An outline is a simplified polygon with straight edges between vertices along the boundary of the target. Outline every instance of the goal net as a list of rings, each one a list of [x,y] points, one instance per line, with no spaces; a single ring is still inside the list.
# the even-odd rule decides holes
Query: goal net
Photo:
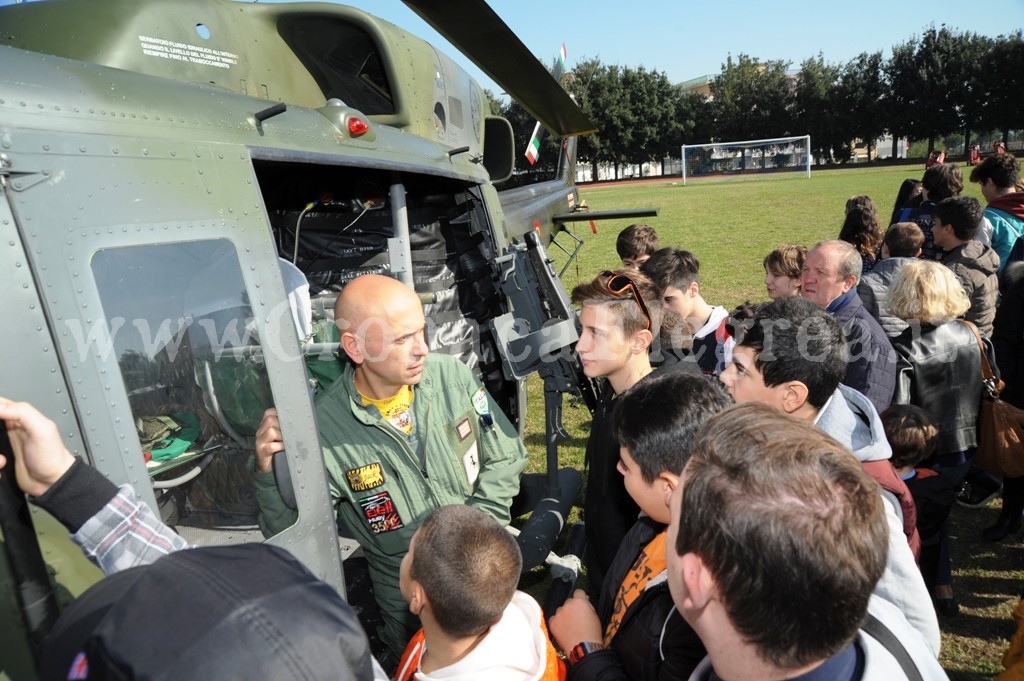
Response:
[[[704,176],[726,176],[797,171],[804,172],[810,178],[810,135],[803,136],[692,145],[683,145],[681,149],[682,181],[683,186],[690,178]]]

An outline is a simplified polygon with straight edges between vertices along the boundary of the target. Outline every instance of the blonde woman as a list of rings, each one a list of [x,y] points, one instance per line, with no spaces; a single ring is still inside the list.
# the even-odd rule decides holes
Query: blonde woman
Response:
[[[979,347],[973,330],[959,319],[969,308],[970,302],[961,284],[951,270],[938,262],[919,260],[903,266],[895,275],[889,293],[890,312],[908,323],[909,327],[892,341],[898,356],[897,381],[893,402],[897,404],[912,404],[925,410],[939,426],[938,446],[935,455],[922,464],[948,477],[957,488],[968,472],[977,442],[975,428],[982,388],[982,373]],[[939,614],[955,615],[959,608],[953,597],[948,533],[944,526],[937,545],[922,547],[921,566],[927,583],[932,589]],[[990,345],[985,338],[991,364],[995,366]]]

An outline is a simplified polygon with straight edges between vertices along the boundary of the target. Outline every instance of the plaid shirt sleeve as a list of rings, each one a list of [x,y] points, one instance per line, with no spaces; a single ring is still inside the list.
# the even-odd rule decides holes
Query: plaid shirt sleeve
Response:
[[[188,543],[155,516],[148,506],[137,498],[131,486],[126,484],[119,487],[118,492],[100,511],[86,521],[72,537],[88,558],[107,575],[136,566],[150,564],[165,555],[189,547]]]

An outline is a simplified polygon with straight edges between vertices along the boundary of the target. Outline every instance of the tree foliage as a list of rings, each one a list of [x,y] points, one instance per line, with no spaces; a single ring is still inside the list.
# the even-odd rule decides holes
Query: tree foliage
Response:
[[[1005,140],[1009,130],[1024,128],[1024,70],[1021,66],[1024,62],[1024,38],[1020,29],[1007,36],[1000,36],[992,45],[990,54],[984,63],[986,67],[986,96],[987,110],[985,114],[986,127],[1001,130]]]
[[[915,132],[917,136],[929,138],[929,152],[934,148],[934,140],[958,128],[957,101],[961,95],[956,89],[955,74],[961,69],[960,62],[962,55],[960,48],[962,41],[944,26],[937,30],[933,26],[926,30],[915,50],[915,62],[922,79],[921,99],[918,103],[918,119]]]
[[[759,60],[747,55],[729,56],[710,84],[710,96],[682,92],[662,71],[603,63],[597,58],[583,58],[567,73],[566,86],[600,130],[579,140],[578,154],[582,163],[637,164],[675,155],[682,144],[753,139],[810,134],[813,154],[819,163],[847,162],[853,142],[861,140],[871,148],[880,137],[928,139],[928,150],[954,132],[968,145],[973,132],[1024,130],[1024,34],[1019,30],[995,40],[970,33],[961,33],[944,25],[927,27],[922,34],[894,46],[887,61],[880,52],[862,53],[845,64],[827,64],[822,54],[803,60],[797,73],[789,72],[789,63],[779,60]],[[515,131],[517,154],[521,156],[536,123],[515,103],[503,105],[487,92],[492,111],[497,104]],[[541,160],[531,172],[553,168],[559,152],[557,140],[549,140],[541,151]]]
[[[787,75],[788,63],[780,60],[760,62],[742,53],[735,61],[729,56],[720,73],[711,84],[715,127],[717,135],[723,139],[741,140],[778,137],[790,134],[792,118],[788,111],[791,100],[791,84]]]
[[[886,63],[885,69],[888,91],[884,99],[884,114],[888,124],[887,129],[894,139],[894,145],[897,138],[910,136],[918,127],[919,108],[924,96],[923,75],[918,71],[915,59],[916,43],[914,38],[906,42],[893,46],[891,59]]]
[[[848,159],[850,152],[849,122],[846,115],[836,115],[835,103],[839,94],[840,67],[825,63],[823,56],[819,55],[804,61],[796,79],[792,110],[793,130],[796,134],[807,134],[811,136],[812,153],[819,163]]]
[[[883,70],[884,64],[881,52],[862,53],[842,67],[836,102],[846,127],[845,131],[847,135],[863,140],[868,146],[869,155],[875,141],[883,136],[886,130],[884,111],[884,101],[887,91]]]
[[[957,94],[953,99],[959,129],[964,130],[964,143],[963,154],[967,156],[971,141],[971,132],[982,128],[995,127],[986,124],[986,107],[988,103],[986,72],[990,66],[986,60],[992,49],[992,39],[971,33],[958,37],[960,53],[954,69],[950,73],[951,86]]]

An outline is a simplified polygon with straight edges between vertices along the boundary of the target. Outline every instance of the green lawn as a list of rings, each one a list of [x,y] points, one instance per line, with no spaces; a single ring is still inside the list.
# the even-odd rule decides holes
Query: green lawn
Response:
[[[731,308],[745,300],[765,300],[762,259],[780,243],[800,243],[809,247],[820,240],[836,237],[842,224],[846,199],[863,193],[875,199],[883,224],[887,224],[899,186],[905,177],[921,177],[924,164],[910,166],[814,171],[810,179],[797,175],[689,181],[685,188],[672,179],[647,181],[641,184],[583,187],[580,193],[592,210],[658,207],[660,216],[643,221],[657,229],[662,246],[682,247],[695,253],[701,263],[701,290],[708,302]],[[980,530],[995,520],[997,501],[992,508],[973,511],[957,508],[954,512],[954,567],[957,571],[957,595],[964,608],[960,617],[939,622],[943,628],[943,664],[953,679],[985,679],[1002,670],[999,659],[1014,628],[1008,617],[1020,594],[1024,576],[1020,538],[996,546],[979,540]],[[603,270],[621,266],[614,248],[617,233],[634,220],[597,222],[598,234],[592,234],[587,223],[576,223],[575,230],[586,242],[577,259],[562,276],[567,289]],[[559,448],[563,465],[581,468],[590,419],[586,408],[567,398],[563,416],[571,439]],[[531,455],[530,470],[544,470],[543,399],[540,382],[533,378],[530,385],[526,443]],[[559,270],[567,260],[558,248],[549,249]],[[963,193],[982,200],[978,186],[967,182]]]

